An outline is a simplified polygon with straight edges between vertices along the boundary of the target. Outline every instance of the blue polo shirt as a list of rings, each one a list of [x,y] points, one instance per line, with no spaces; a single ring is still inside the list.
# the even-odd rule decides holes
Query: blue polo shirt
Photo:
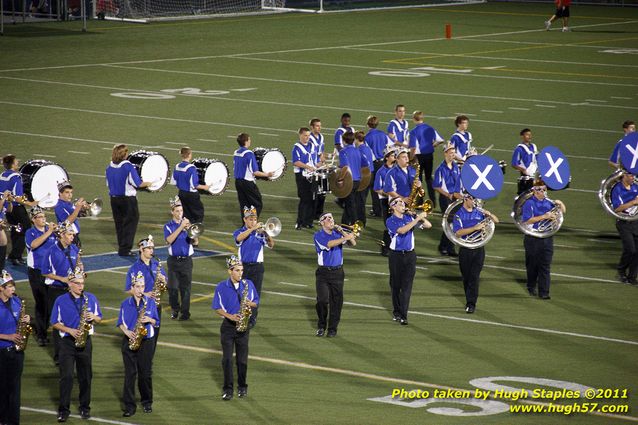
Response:
[[[0,193],[2,193],[8,189],[14,196],[20,196],[24,195],[23,189],[23,185],[20,173],[10,170],[6,170],[0,174]],[[13,201],[14,206],[21,205],[17,202]]]
[[[368,165],[366,166],[372,171],[373,169],[374,155],[370,147],[364,143],[357,147],[360,153],[362,158],[364,158]]]
[[[454,217],[452,225],[452,229],[454,233],[461,229],[473,227],[485,219],[485,215],[480,211],[476,208],[473,208],[472,211],[468,211],[463,205],[457,211]],[[462,239],[465,239],[473,233],[463,236]]]
[[[69,292],[59,296],[55,301],[52,310],[50,320],[51,325],[60,323],[67,327],[77,329],[80,323],[80,315],[85,302],[88,302],[86,310],[102,318],[102,313],[97,298],[92,294],[85,291],[86,301],[83,296],[76,298]],[[91,327],[89,330],[89,335],[94,334],[94,329],[93,325],[90,321]],[[61,337],[69,336],[67,332],[58,331]]]
[[[391,133],[395,134],[397,141],[402,143],[406,141],[408,136],[408,130],[409,124],[407,120],[398,121],[398,119],[394,119],[389,122],[387,129],[387,133]]]
[[[542,200],[538,200],[533,194],[523,205],[522,212],[522,222],[527,222],[530,218],[542,215],[554,208],[555,204],[546,198]],[[536,230],[541,222],[535,222],[532,227]]]
[[[404,213],[402,218],[397,217],[396,215],[392,214],[386,221],[386,226],[388,230],[391,240],[389,248],[395,251],[408,251],[413,250],[415,245],[414,234],[412,229],[404,234],[398,234],[398,229],[413,221],[413,217]]]
[[[334,142],[335,146],[344,146],[344,144],[342,138],[343,134],[347,132],[355,133],[355,129],[352,127],[344,127],[340,126],[336,131],[334,135]]]
[[[21,306],[21,299],[15,295],[8,299],[8,303],[3,303],[0,299],[0,334],[8,334],[8,335],[16,333],[18,325]],[[0,340],[0,349],[4,349],[14,345],[13,341]]]
[[[237,246],[239,247],[238,252],[238,256],[242,263],[263,263],[263,250],[264,246],[267,246],[267,240],[264,234],[255,231],[251,232],[249,236],[241,242],[237,239],[239,234],[247,230],[247,226],[243,226],[233,232],[233,237]]]
[[[189,192],[197,192],[196,188],[199,184],[199,178],[196,167],[192,164],[186,161],[183,161],[178,164],[175,167],[172,175],[171,184],[176,185],[179,190]]]
[[[521,166],[525,168],[528,168],[535,158],[537,154],[537,148],[535,144],[531,143],[528,145],[521,143],[515,149],[512,156],[511,165],[516,166]]]
[[[384,186],[384,182],[387,174],[392,167],[388,167],[385,163],[376,173],[373,185],[373,190],[377,191],[379,190],[383,190]],[[383,194],[378,194],[379,199],[387,199],[387,195]]]
[[[333,229],[331,233],[328,233],[322,229],[314,234],[314,241],[315,247],[318,257],[318,266],[335,267],[343,266],[343,260],[342,245],[338,245],[328,249],[328,243],[332,240],[339,239],[343,237],[340,233]]]
[[[369,167],[368,161],[354,145],[346,145],[339,153],[339,167],[348,166],[352,174],[353,181],[360,181],[361,177],[361,167]]]
[[[391,139],[389,139],[388,135],[382,131],[375,128],[371,130],[366,134],[364,139],[366,144],[370,147],[373,153],[375,160],[383,160],[384,156],[384,150],[388,145],[393,143]]]
[[[465,132],[457,131],[451,136],[450,141],[455,149],[456,155],[462,158],[465,158],[469,149],[471,148],[472,136],[470,132]]]
[[[187,256],[191,256],[195,253],[192,244],[192,240],[187,236],[187,232],[184,228],[178,235],[171,245],[170,243],[168,249],[168,254],[171,256],[179,256],[183,257]],[[178,229],[181,223],[176,223],[173,219],[164,225],[164,238],[166,239],[174,232]]]
[[[129,269],[126,276],[125,291],[129,291],[132,285],[132,281],[140,270],[143,273],[145,285],[144,293],[150,292],[153,289],[156,277],[157,266],[159,261],[152,257],[148,266],[139,257],[137,260]],[[161,266],[160,271],[162,275],[166,276],[165,270]]]
[[[383,191],[387,193],[394,192],[398,193],[401,196],[406,197],[410,195],[413,181],[416,176],[416,171],[412,166],[408,166],[406,171],[397,165],[395,165],[386,174],[384,181]]]
[[[409,144],[409,148],[415,148],[415,154],[432,154],[434,151],[434,142],[440,142],[444,140],[435,129],[427,124],[423,123],[419,123],[414,129],[410,131]]]
[[[79,247],[77,245],[73,244],[66,248],[62,247],[61,243],[58,241],[53,244],[47,255],[43,255],[40,265],[40,270],[42,275],[49,274],[66,277],[76,268],[79,251]],[[48,278],[45,279],[45,284],[63,288],[69,287],[66,283]]]
[[[57,239],[53,232],[41,245],[34,249],[32,247],[33,241],[42,236],[47,231],[49,227],[45,225],[44,231],[40,231],[34,225],[25,232],[25,241],[28,253],[27,258],[27,266],[39,270],[41,266],[44,257],[48,255],[48,251],[54,246],[57,240]]]
[[[259,305],[260,298],[251,280],[247,279],[243,279],[240,281],[237,290],[234,286],[230,278],[217,283],[212,303],[212,309],[215,310],[221,309],[229,314],[238,314],[240,310],[240,301],[242,297],[245,285],[248,285],[248,290],[247,299]]]
[[[450,168],[445,161],[443,161],[435,171],[433,186],[435,188],[439,188],[451,194],[454,193],[459,193],[461,189],[460,170],[456,162],[452,161]]]
[[[129,297],[121,303],[118,319],[116,326],[118,327],[123,324],[125,325],[128,330],[134,331],[137,321],[140,309],[144,307],[145,311],[144,315],[153,318],[156,322],[155,326],[151,325],[151,323],[146,323],[145,327],[147,331],[147,335],[142,339],[147,340],[153,338],[156,332],[154,328],[159,328],[160,324],[160,319],[158,314],[156,302],[153,298],[143,295],[142,299],[139,306],[137,304],[134,296]]]
[[[241,147],[235,151],[233,155],[234,173],[234,179],[243,179],[249,181],[255,181],[254,171],[260,171],[254,153],[245,147]]]
[[[313,146],[310,142],[304,145],[300,142],[296,142],[292,148],[291,161],[293,164],[298,161],[310,165],[314,165],[315,163],[314,159],[316,155],[313,152]],[[294,173],[302,173],[304,169],[300,167],[294,166]]]
[[[323,134],[319,133],[318,136],[311,132],[310,137],[310,141],[313,145],[313,155],[314,155],[313,159],[315,164],[319,162],[321,154],[323,154],[325,150],[325,140]]]
[[[617,143],[615,145],[611,154],[609,158],[609,161],[619,164],[620,164],[620,153],[621,143],[624,137],[623,135],[623,138],[619,139]]]
[[[624,204],[634,199],[638,196],[638,185],[634,183],[630,187],[629,189],[626,189],[622,183],[623,182],[619,182],[612,188],[611,199],[612,205],[614,209],[618,208],[619,206]]]
[[[106,169],[106,183],[109,190],[109,196],[135,196],[137,187],[143,183],[135,167],[128,160],[124,160],[117,164],[110,162],[109,166]]]
[[[65,201],[61,199],[59,199],[55,207],[55,213],[57,221],[60,223],[64,222],[75,210],[75,206],[70,202]],[[79,220],[76,219],[72,225],[76,233],[80,234],[80,229]]]

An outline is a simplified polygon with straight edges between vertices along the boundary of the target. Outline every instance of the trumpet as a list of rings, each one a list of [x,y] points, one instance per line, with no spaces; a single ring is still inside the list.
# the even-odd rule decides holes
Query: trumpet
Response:
[[[89,216],[92,217],[96,217],[102,212],[103,206],[103,202],[101,198],[95,198],[90,204],[84,203],[78,215],[80,217],[85,217]],[[77,203],[78,199],[76,199],[73,203]]]
[[[422,212],[431,213],[433,210],[433,204],[431,200],[427,199],[423,203],[419,205],[415,205],[414,207],[409,207],[405,212],[415,217],[422,211]],[[423,223],[419,225],[419,229],[424,230],[425,228],[423,224]]]
[[[279,235],[281,231],[282,227],[281,221],[276,217],[271,217],[264,223],[258,223],[258,232],[267,234],[269,237],[273,238]]]
[[[0,230],[6,230],[18,232],[22,232],[22,227],[19,223],[15,225],[13,225],[9,224],[6,220],[0,220]]]
[[[343,234],[346,233],[351,233],[355,235],[355,237],[360,237],[361,233],[361,232],[365,226],[363,222],[361,221],[356,221],[353,225],[349,225],[343,224],[339,225],[335,225],[335,229],[338,231]]]

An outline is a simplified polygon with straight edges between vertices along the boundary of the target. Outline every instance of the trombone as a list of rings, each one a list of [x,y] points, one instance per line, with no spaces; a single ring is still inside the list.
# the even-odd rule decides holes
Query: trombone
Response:
[[[358,220],[352,225],[340,224],[342,225],[335,225],[335,229],[343,235],[346,233],[351,233],[355,235],[355,238],[359,238],[362,234],[362,230],[364,229],[365,225],[362,221]],[[383,247],[385,246],[385,242],[382,240],[374,238],[371,238],[375,243]]]

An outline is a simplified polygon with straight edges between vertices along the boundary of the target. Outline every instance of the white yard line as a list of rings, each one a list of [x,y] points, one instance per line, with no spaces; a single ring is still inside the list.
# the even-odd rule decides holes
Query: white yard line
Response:
[[[295,283],[287,282],[280,281],[279,284],[284,285],[293,286],[302,287],[306,287],[309,285]]]
[[[135,425],[132,423],[119,421],[106,419],[93,416],[86,422],[93,421],[103,423],[119,425]],[[44,409],[40,409],[23,406],[19,408],[24,411],[46,414],[54,416],[58,415],[57,411]],[[68,417],[80,420],[78,423],[82,420],[80,415],[72,414]]]

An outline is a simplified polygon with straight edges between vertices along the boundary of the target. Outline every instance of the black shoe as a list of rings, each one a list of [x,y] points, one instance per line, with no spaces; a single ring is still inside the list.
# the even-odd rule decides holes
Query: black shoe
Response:
[[[295,230],[301,230],[302,228],[302,226],[300,224],[296,223],[295,226]]]
[[[470,304],[468,304],[467,306],[466,304],[465,312],[468,314],[473,314],[475,311],[475,306]]]
[[[119,256],[124,257],[137,257],[137,252],[129,251],[125,253],[118,253]]]
[[[249,321],[248,328],[249,330],[255,327],[256,323],[255,321]]]
[[[171,314],[170,318],[174,320],[178,318],[179,312],[175,310],[173,310]]]
[[[152,406],[150,405],[146,406],[145,405],[143,409],[144,413],[152,413]]]
[[[233,395],[232,390],[228,390],[223,393],[222,398],[224,401],[228,401],[232,399],[233,397]]]
[[[317,337],[321,337],[324,336],[325,332],[325,329],[323,328],[319,328],[318,330],[317,328],[316,335]]]
[[[394,315],[392,320],[395,321],[399,322],[400,320],[401,322],[401,317],[397,315]]]
[[[26,262],[20,258],[18,259],[12,259],[10,260],[13,266],[18,266],[26,265]]]
[[[459,256],[458,253],[457,253],[453,250],[447,252],[447,255],[451,257],[455,257],[455,258]]]
[[[46,346],[46,340],[43,338],[37,338],[37,342],[38,346],[42,347]]]
[[[618,273],[616,277],[617,280],[621,283],[628,283],[629,280],[627,276],[621,273]]]
[[[626,283],[631,285],[634,286],[638,285],[638,280],[635,278],[628,278],[627,282]]]
[[[135,413],[135,411],[133,410],[125,410],[122,416],[125,417],[130,417],[134,415]]]
[[[190,315],[181,315],[178,320],[181,321],[186,321],[190,319]]]
[[[528,288],[528,292],[530,296],[537,296],[537,292],[535,288]]]
[[[546,295],[539,295],[539,298],[543,300],[550,300],[551,298],[549,294],[544,294]]]
[[[69,417],[69,413],[67,412],[61,412],[63,413],[59,413],[57,417],[57,422],[62,423],[67,422],[67,421]]]
[[[408,323],[407,319],[401,319],[400,322],[401,325],[406,326],[408,325]]]
[[[308,229],[314,229],[314,225],[312,224],[306,224],[308,225],[304,225],[301,227]]]
[[[239,388],[238,391],[238,398],[246,398],[247,396],[247,388]]]
[[[439,250],[440,255],[443,256],[448,256],[448,252],[444,250]]]
[[[336,337],[337,333],[337,330],[329,330],[327,334],[328,339],[329,338]]]
[[[92,416],[90,416],[90,411],[86,409],[80,409],[80,415],[82,419],[88,419]]]

